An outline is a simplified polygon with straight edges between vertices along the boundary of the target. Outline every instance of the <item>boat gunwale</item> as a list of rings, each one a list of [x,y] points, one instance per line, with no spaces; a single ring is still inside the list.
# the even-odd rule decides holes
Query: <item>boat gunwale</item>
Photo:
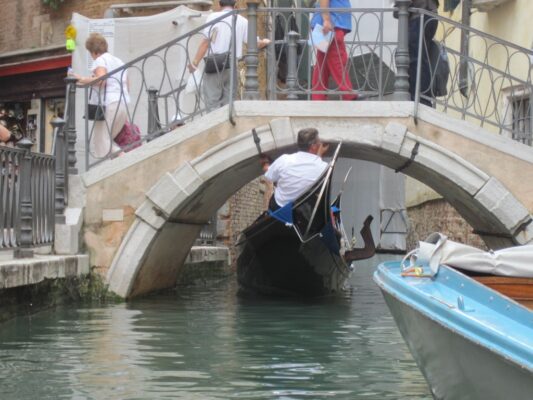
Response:
[[[514,339],[506,333],[505,324],[502,319],[498,319],[497,330],[494,326],[494,320],[490,321],[490,327],[482,317],[487,312],[474,314],[467,304],[462,311],[457,305],[435,297],[417,287],[422,279],[426,280],[431,279],[434,283],[464,296],[458,289],[466,290],[468,285],[488,294],[487,300],[492,296],[494,300],[487,304],[483,303],[477,298],[468,297],[475,303],[501,315],[499,308],[505,306],[508,312],[512,310],[520,316],[531,319],[529,325],[516,315],[504,315],[506,320],[511,320],[516,324],[533,331],[533,312],[511,299],[455,270],[446,266],[441,266],[437,278],[426,278],[402,277],[392,271],[391,267],[400,270],[400,262],[386,262],[380,264],[374,274],[374,280],[380,289],[429,319],[475,344],[490,350],[512,363],[533,373],[533,335],[520,334],[521,341]],[[452,275],[459,284],[463,284],[463,288],[451,287],[449,283],[448,274]]]

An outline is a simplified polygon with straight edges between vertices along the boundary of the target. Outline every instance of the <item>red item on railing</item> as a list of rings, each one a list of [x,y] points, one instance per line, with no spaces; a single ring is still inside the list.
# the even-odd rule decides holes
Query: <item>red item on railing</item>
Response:
[[[115,142],[126,152],[130,151],[142,145],[140,130],[138,126],[132,123],[126,121],[122,129],[114,139]]]

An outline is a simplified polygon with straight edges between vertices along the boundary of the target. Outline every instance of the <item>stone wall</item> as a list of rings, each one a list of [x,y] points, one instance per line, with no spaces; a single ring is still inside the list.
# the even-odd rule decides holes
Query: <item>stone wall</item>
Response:
[[[484,249],[488,249],[483,241],[478,235],[473,233],[473,229],[458,213],[449,203],[442,199],[435,199],[407,209],[410,225],[407,238],[407,250],[411,250],[418,245],[418,241],[423,240],[430,234],[434,232],[440,232],[448,236],[449,239],[479,248]]]
[[[64,30],[70,22],[73,11],[89,18],[103,18],[105,12],[111,5],[122,3],[112,0],[65,0],[56,11],[43,4],[41,0],[0,0],[0,7],[2,11],[0,15],[0,53],[9,52],[22,49],[32,49],[55,45],[65,44]],[[165,11],[172,7],[161,8],[131,9],[127,11],[118,11],[117,17],[152,15]],[[130,3],[148,3],[153,0],[136,0]],[[78,43],[78,46],[83,46],[83,43]]]
[[[229,199],[219,212],[218,227],[218,239],[228,246],[230,251],[230,262],[233,268],[236,264],[236,252],[235,245],[241,232],[257,218],[261,213],[267,209],[269,199],[272,192],[271,186],[263,177],[259,177],[242,188]]]

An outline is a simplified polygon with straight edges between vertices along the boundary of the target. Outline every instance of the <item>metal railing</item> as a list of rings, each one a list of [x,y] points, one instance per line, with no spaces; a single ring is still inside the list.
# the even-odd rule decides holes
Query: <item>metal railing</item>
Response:
[[[140,142],[151,140],[179,125],[183,124],[198,116],[203,115],[227,103],[234,97],[236,90],[236,57],[236,46],[232,45],[229,67],[210,74],[192,74],[188,67],[192,62],[200,42],[216,24],[224,26],[230,30],[232,37],[235,37],[235,22],[238,12],[229,12],[208,24],[200,26],[181,36],[131,61],[99,78],[90,85],[78,86],[84,93],[84,114],[88,115],[89,104],[105,105],[105,121],[90,121],[86,118],[84,124],[87,169],[104,160],[115,157],[123,151],[114,141],[125,123],[138,126],[141,133]],[[227,79],[227,90],[224,94],[224,98],[214,101],[202,87],[202,83],[208,80]],[[114,94],[115,98],[110,100],[110,94],[107,90],[111,83],[116,85],[121,92]]]
[[[325,80],[321,71],[312,71],[320,55],[310,37],[310,20],[317,9],[285,8],[258,8],[257,2],[249,2],[247,11],[248,27],[247,52],[241,64],[240,46],[236,42],[236,21],[245,10],[234,10],[159,47],[98,79],[91,85],[83,85],[86,114],[89,106],[89,94],[108,82],[129,83],[129,94],[123,88],[115,107],[108,107],[105,121],[85,121],[86,161],[88,168],[104,160],[118,155],[123,150],[112,144],[124,121],[141,127],[141,141],[151,140],[195,118],[228,103],[231,122],[233,101],[238,98],[253,99],[287,99],[348,98],[363,94],[368,100],[413,100],[417,116],[419,103],[428,104],[447,114],[473,122],[526,143],[532,140],[524,131],[531,129],[530,112],[531,77],[530,72],[532,51],[515,45],[443,17],[421,10],[409,8],[410,0],[397,0],[395,9],[335,9],[350,14],[353,31],[345,36],[346,58],[340,79]],[[233,33],[229,67],[212,73],[189,73],[188,66],[195,56],[199,43],[215,28],[224,26]],[[445,94],[434,92],[433,87],[438,75],[438,64],[427,62],[431,45],[422,34],[416,48],[417,60],[409,60],[409,26],[414,18],[421,18],[420,33],[431,24],[437,24],[437,39],[446,53],[450,69]],[[259,53],[256,33],[260,22],[265,27],[271,42],[263,56],[266,60],[266,84],[259,86],[258,65],[263,53]],[[206,88],[209,81],[224,81],[227,87],[223,97],[213,103]],[[389,38],[384,27],[397,24],[397,35]],[[94,143],[105,140],[105,149],[94,152]],[[459,34],[466,38],[466,50],[459,47]],[[104,92],[100,91],[95,102],[104,103]],[[239,78],[245,75],[244,83]]]
[[[413,9],[412,12],[418,14],[421,19],[420,28],[420,41],[418,48],[415,107],[421,102],[426,102],[442,112],[458,118],[468,120],[487,129],[531,145],[531,103],[529,99],[533,92],[531,72],[533,51],[519,46],[449,19],[429,13],[423,10]],[[423,62],[430,58],[432,44],[424,37],[423,32],[431,24],[436,24],[439,44],[445,49],[450,69],[445,95],[438,97],[434,91],[440,65],[434,62],[429,62],[429,67],[427,83],[423,84]],[[462,41],[462,50],[458,38]]]
[[[384,38],[384,19],[392,19],[393,9],[347,9],[343,11],[350,13],[354,29],[347,41],[348,49],[343,81],[326,87],[319,79],[314,85],[302,76],[310,74],[312,63],[317,53],[313,46],[308,46],[306,36],[287,32],[284,38],[275,40],[277,26],[286,31],[290,24],[288,13],[303,26],[315,9],[258,8],[258,3],[248,2],[248,10],[232,10],[207,24],[195,28],[189,32],[131,61],[99,78],[89,85],[79,86],[84,92],[84,114],[88,114],[89,104],[106,104],[106,120],[92,122],[85,118],[85,140],[87,169],[122,152],[113,142],[125,121],[137,125],[141,132],[141,141],[149,141],[162,134],[197,117],[228,104],[231,122],[233,101],[240,98],[249,99],[310,99],[313,95],[338,96],[351,96],[362,93],[379,100],[393,97],[402,99],[398,84],[407,73],[397,75],[398,65],[408,68],[406,62],[396,62],[398,42]],[[201,62],[199,68],[200,73],[191,73],[188,67],[194,59],[200,42],[221,26],[231,31],[232,39],[230,62],[227,69],[218,70],[212,73],[201,72],[205,63]],[[242,44],[236,43],[236,21],[246,12],[248,23],[247,52],[241,55]],[[272,42],[265,53],[259,50],[257,39],[258,21],[267,25]],[[266,74],[268,83],[259,90],[259,58],[269,59]],[[110,82],[121,88],[113,106],[109,107],[108,92],[99,88],[108,87]],[[223,82],[224,88],[216,100],[208,90],[211,82]],[[358,29],[362,24],[377,31],[373,38],[363,37]],[[286,71],[286,82],[273,80],[284,67]],[[351,87],[345,88],[349,79]]]
[[[322,99],[350,99],[357,95],[373,100],[392,99],[396,74],[395,52],[398,45],[397,36],[388,37],[385,28],[386,21],[393,21],[393,9],[335,9],[336,13],[345,13],[350,15],[352,31],[344,35],[345,60],[341,61],[342,70],[338,77],[327,73],[326,63],[321,63],[321,68],[316,67],[317,59],[323,57],[319,51],[312,35],[310,22],[317,9],[292,8],[260,10],[268,15],[263,18],[271,22],[270,35],[273,45],[268,57],[268,97],[273,100],[286,98],[303,100]],[[334,51],[343,55],[344,51],[336,40],[332,40],[328,52]]]
[[[209,219],[208,223],[203,226],[200,232],[198,237],[195,242],[196,245],[214,245],[217,240],[217,216],[215,215]]]
[[[17,143],[18,149],[0,145],[0,249],[15,250],[15,256],[19,258],[32,257],[35,247],[53,245],[55,238],[55,223],[65,223],[64,212],[68,197],[68,174],[77,172],[75,167],[76,161],[74,152],[75,142],[75,126],[71,124],[75,119],[72,97],[75,93],[75,81],[67,80],[67,105],[65,111],[66,118],[70,120],[70,126],[61,118],[54,118],[51,123],[53,128],[52,154],[34,153],[30,150],[33,144],[28,138],[24,138]]]
[[[1,196],[0,205],[0,249],[17,249],[16,257],[32,257],[34,246],[53,245],[55,226],[55,156],[30,152],[32,142],[26,138],[18,142],[19,149],[4,147],[0,147],[0,192]]]

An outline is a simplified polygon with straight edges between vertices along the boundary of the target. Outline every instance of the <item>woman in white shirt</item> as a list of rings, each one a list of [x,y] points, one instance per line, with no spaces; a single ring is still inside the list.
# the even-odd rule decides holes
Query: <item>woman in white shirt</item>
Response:
[[[102,158],[110,154],[120,151],[120,148],[113,140],[123,128],[127,118],[127,105],[130,100],[128,85],[127,70],[123,70],[112,75],[106,80],[95,85],[93,88],[90,101],[91,104],[104,104],[106,108],[105,111],[105,121],[94,121],[93,133],[91,142],[94,147],[94,155],[98,158]],[[94,61],[91,70],[92,73],[91,77],[82,77],[76,74],[72,74],[78,81],[81,85],[89,84],[107,73],[124,65],[120,59],[107,52],[108,46],[106,39],[100,34],[96,33],[92,33],[86,41],[86,47]]]

